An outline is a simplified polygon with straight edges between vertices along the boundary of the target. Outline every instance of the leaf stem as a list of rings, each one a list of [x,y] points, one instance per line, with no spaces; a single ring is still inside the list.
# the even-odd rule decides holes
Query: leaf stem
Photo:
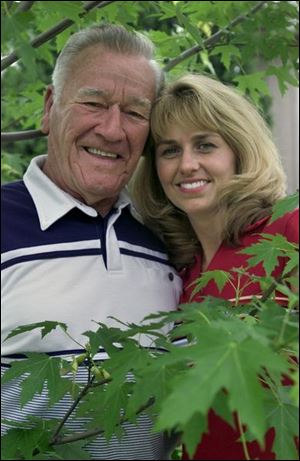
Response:
[[[239,431],[241,436],[241,440],[243,447],[245,458],[247,460],[251,460],[248,450],[247,444],[246,442],[244,430],[243,430],[239,415],[237,412],[237,418]]]
[[[93,381],[95,377],[93,376],[90,381],[86,384],[79,394],[77,398],[76,398],[71,406],[60,422],[50,442],[50,445],[56,444],[58,440],[58,437],[59,433],[66,422],[77,406],[82,398],[85,396],[88,391],[91,386],[92,388]]]
[[[83,432],[83,433],[76,434],[66,437],[63,438],[59,440],[54,440],[50,443],[53,445],[60,445],[69,443],[88,438],[94,436],[102,434],[105,431],[102,429],[91,429],[91,430]],[[138,411],[137,410],[136,415],[138,415],[148,408],[154,404],[154,398],[150,398],[148,402],[144,405],[140,407]],[[122,417],[117,425],[118,426],[127,421],[128,421],[128,418],[124,417]]]

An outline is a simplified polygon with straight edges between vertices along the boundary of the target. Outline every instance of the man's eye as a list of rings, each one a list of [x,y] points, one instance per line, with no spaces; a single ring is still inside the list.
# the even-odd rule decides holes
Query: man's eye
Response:
[[[87,101],[83,103],[83,104],[87,106],[92,107],[103,109],[107,109],[107,105],[106,107],[105,104],[97,102],[91,101]]]
[[[142,120],[147,120],[150,118],[145,115],[145,114],[134,111],[125,111],[126,114],[134,118]]]

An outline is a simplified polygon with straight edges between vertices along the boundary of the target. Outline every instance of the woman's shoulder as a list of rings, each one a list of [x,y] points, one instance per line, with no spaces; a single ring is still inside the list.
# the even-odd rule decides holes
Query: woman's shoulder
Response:
[[[296,243],[300,242],[299,241],[299,208],[294,210],[286,213],[277,219],[273,221],[269,221],[266,227],[264,232],[274,234],[280,234],[286,237],[288,241]]]

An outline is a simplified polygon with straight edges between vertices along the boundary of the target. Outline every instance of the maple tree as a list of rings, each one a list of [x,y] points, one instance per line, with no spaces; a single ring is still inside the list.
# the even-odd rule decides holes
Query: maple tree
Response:
[[[262,444],[267,429],[274,426],[276,433],[273,449],[277,459],[297,459],[297,451],[294,442],[298,429],[298,296],[289,286],[297,286],[297,279],[288,274],[298,266],[298,246],[288,242],[284,237],[264,234],[259,242],[244,250],[248,257],[249,268],[263,261],[266,276],[258,278],[265,292],[261,298],[254,297],[249,304],[233,306],[228,300],[210,297],[201,302],[182,305],[180,310],[172,312],[160,312],[149,316],[140,325],[128,324],[118,328],[99,323],[96,330],[84,332],[88,342],[82,345],[82,353],[69,360],[37,353],[29,353],[26,360],[13,362],[3,377],[3,385],[13,379],[22,377],[21,406],[33,399],[34,395],[47,389],[49,408],[68,393],[72,398],[70,409],[61,420],[31,417],[25,422],[3,421],[11,428],[3,438],[3,459],[72,459],[90,459],[83,448],[92,437],[103,433],[108,440],[115,434],[122,438],[122,422],[127,421],[134,423],[141,412],[147,412],[155,421],[155,431],[174,431],[181,434],[181,440],[192,454],[207,425],[207,413],[211,407],[231,424],[233,410],[237,413],[243,443],[246,455],[246,440],[256,439]],[[22,326],[10,333],[10,337],[39,328],[43,337],[58,328],[68,335],[68,326],[62,323],[46,321],[40,323]],[[195,283],[198,290],[213,278],[221,291],[229,276],[223,271],[209,271]],[[294,207],[298,193],[275,204],[273,220]],[[87,417],[88,423],[84,433],[75,433],[68,431],[66,424],[69,419]],[[290,259],[280,280],[273,280],[271,273],[282,255]],[[272,298],[275,290],[287,295],[289,305],[284,309]],[[88,374],[85,384],[78,384],[75,379],[79,367],[86,367]],[[141,334],[152,338],[151,347],[141,347]],[[109,355],[105,362],[95,359],[100,347]],[[291,379],[289,387],[282,384],[282,375]],[[161,332],[166,327],[170,330],[166,335]]]

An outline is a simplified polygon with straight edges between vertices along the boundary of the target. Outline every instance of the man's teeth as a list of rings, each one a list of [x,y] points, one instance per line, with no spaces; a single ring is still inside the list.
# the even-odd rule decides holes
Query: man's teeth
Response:
[[[180,183],[180,187],[186,189],[192,189],[197,188],[203,186],[209,182],[205,180],[199,180],[201,181],[197,181],[190,183]]]
[[[107,157],[116,159],[117,157],[118,159],[118,155],[114,153],[106,152],[99,150],[95,148],[86,148],[86,149],[89,153],[103,157]]]

